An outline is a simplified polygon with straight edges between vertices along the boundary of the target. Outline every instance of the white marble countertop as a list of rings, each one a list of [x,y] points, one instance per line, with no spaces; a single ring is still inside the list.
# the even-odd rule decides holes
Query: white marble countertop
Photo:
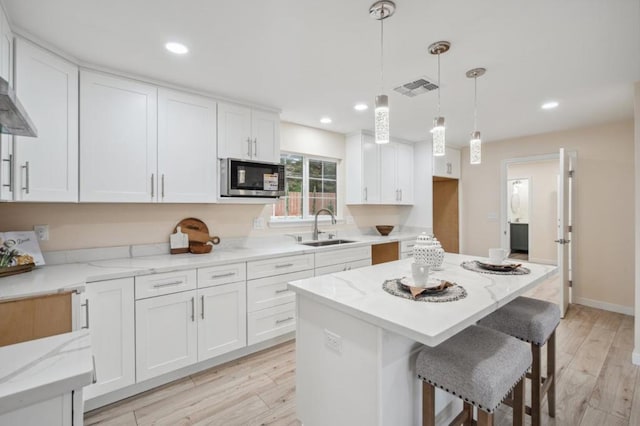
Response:
[[[291,282],[288,287],[302,296],[309,298],[360,319],[429,346],[435,346],[507,303],[557,272],[557,266],[525,263],[523,265],[532,271],[528,275],[500,275],[480,273],[465,270],[460,266],[463,261],[472,260],[487,260],[483,258],[446,253],[442,271],[432,272],[432,277],[443,279],[460,284],[467,292],[467,297],[457,301],[436,303],[415,301],[391,295],[382,289],[382,285],[385,280],[410,276],[412,259],[408,259]]]
[[[371,235],[345,235],[340,237],[357,242],[336,246],[313,247],[295,243],[293,239],[285,237],[278,240],[261,239],[257,238],[244,240],[242,246],[216,246],[210,254],[185,254],[173,255],[167,254],[94,261],[41,267],[31,272],[0,278],[0,301],[5,300],[68,291],[83,291],[85,283],[188,269],[292,255],[334,250],[338,248],[356,247],[389,242],[415,239],[417,232],[398,232],[386,237]]]
[[[4,413],[61,395],[75,389],[79,389],[91,383],[93,376],[93,365],[89,330],[82,330],[3,347],[0,347],[0,414]]]

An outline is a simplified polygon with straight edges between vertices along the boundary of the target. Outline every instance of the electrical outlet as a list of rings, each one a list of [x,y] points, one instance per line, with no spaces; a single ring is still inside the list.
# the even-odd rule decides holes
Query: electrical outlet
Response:
[[[49,226],[47,225],[35,225],[34,228],[33,228],[39,241],[48,241],[49,239]]]
[[[253,220],[253,229],[256,230],[260,230],[265,229],[265,219],[262,217],[255,217]]]
[[[330,331],[325,329],[325,346],[326,346],[339,354],[343,353],[342,352],[342,340],[340,336]]]

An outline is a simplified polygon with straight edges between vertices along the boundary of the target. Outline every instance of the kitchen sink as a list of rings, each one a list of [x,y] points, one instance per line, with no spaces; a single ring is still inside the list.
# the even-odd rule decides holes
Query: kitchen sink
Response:
[[[357,242],[355,241],[340,239],[333,239],[329,240],[315,241],[305,242],[301,243],[304,245],[315,247],[319,247],[336,245],[352,243],[353,243]]]

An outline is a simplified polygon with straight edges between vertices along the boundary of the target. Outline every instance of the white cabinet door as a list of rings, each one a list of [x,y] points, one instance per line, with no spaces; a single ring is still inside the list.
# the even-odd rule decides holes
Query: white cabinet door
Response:
[[[208,359],[246,346],[247,339],[246,330],[246,286],[244,282],[216,286],[198,290],[199,313],[198,334],[198,361]]]
[[[136,373],[137,383],[192,364],[197,361],[196,291],[194,290],[136,301]]]
[[[0,10],[0,76],[10,83],[10,85],[13,85],[13,35],[6,15],[3,10]]]
[[[80,175],[81,179],[80,202],[149,202],[156,200],[158,183],[157,168],[157,88],[147,84],[88,71],[82,71],[80,77]]]
[[[396,143],[396,182],[399,193],[398,202],[400,204],[413,204],[414,200],[414,188],[413,184],[414,180],[414,149],[413,145],[401,143]]]
[[[92,336],[92,347],[95,363],[97,382],[84,388],[85,400],[117,390],[135,383],[135,364],[134,313],[135,306],[134,295],[134,278],[125,278],[113,280],[89,283],[86,287],[86,312],[88,316],[87,324]]]
[[[251,159],[258,161],[277,163],[280,161],[280,127],[278,114],[253,110],[251,120],[253,147]]]
[[[35,125],[38,133],[38,138],[16,136],[14,175],[16,186],[15,199],[23,201],[45,201],[78,202],[78,70],[75,65],[32,44],[21,39],[16,39],[16,73],[15,86],[17,95]]]
[[[396,158],[397,152],[397,144],[392,142],[379,146],[380,162],[381,166],[379,170],[381,194],[380,199],[381,203],[386,204],[395,204],[399,203],[399,189],[396,182],[397,172],[397,162]]]
[[[251,137],[251,109],[233,104],[219,103],[218,106],[218,158],[227,158],[250,159],[253,152],[253,141]]]
[[[376,144],[372,135],[362,135],[362,187],[363,195],[362,202],[365,204],[379,204],[381,200],[380,187],[380,166],[379,145]]]
[[[456,179],[460,178],[460,150],[446,147],[445,156],[433,156],[433,176],[446,177]]]
[[[197,203],[216,202],[217,193],[216,186],[217,178],[216,143],[216,103],[210,99],[161,88],[158,91],[158,161],[159,189],[159,200],[164,202]]]

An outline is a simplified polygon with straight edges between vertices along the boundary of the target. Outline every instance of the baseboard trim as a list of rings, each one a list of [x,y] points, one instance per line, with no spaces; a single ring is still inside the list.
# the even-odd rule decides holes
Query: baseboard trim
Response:
[[[574,297],[572,301],[574,303],[604,310],[623,314],[633,316],[635,315],[634,308],[629,306],[624,306],[590,299],[584,298]]]
[[[635,365],[640,365],[640,351],[637,350],[639,349],[635,349],[632,354],[632,363]]]

